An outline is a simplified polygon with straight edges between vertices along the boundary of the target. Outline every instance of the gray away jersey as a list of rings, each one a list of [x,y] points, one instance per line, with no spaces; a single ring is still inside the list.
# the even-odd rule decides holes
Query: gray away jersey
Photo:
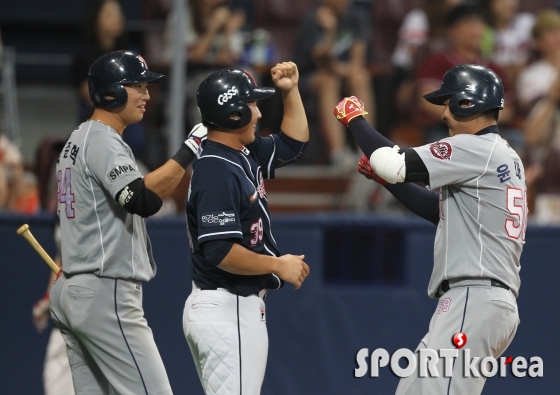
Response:
[[[59,157],[56,165],[58,188],[58,213],[60,220],[63,270],[67,274],[72,274],[90,272],[102,277],[129,279],[148,281],[155,275],[156,268],[152,255],[150,242],[146,232],[145,219],[127,212],[114,198],[118,192],[135,179],[142,177],[130,148],[116,131],[105,124],[95,121],[88,121],[80,125],[71,135]]]
[[[479,135],[461,134],[431,144],[414,148],[424,162],[429,173],[431,190],[440,189],[440,219],[437,229],[434,248],[434,265],[427,293],[434,298],[442,280],[466,277],[486,277],[503,281],[517,296],[520,285],[520,258],[525,238],[526,221],[528,212],[527,207],[524,167],[517,153],[496,132]]]

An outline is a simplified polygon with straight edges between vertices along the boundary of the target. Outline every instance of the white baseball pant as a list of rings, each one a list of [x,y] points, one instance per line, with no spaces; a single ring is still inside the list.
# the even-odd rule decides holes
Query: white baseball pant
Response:
[[[210,290],[201,290],[193,283],[192,293],[186,301],[183,318],[183,328],[201,383],[206,395],[259,395],[265,373],[268,350],[268,339],[264,301],[266,290],[261,291],[260,296],[254,295],[246,297],[235,295],[224,289]]]

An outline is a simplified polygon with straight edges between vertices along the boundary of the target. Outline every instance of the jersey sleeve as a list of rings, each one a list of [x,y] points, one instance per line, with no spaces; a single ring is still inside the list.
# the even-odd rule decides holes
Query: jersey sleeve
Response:
[[[258,163],[262,169],[264,178],[270,179],[274,178],[274,169],[285,166],[301,158],[306,153],[307,143],[301,142],[291,138],[282,132],[265,137],[257,137],[254,142],[246,147],[255,154]]]
[[[139,171],[132,153],[129,148],[118,135],[108,135],[104,133],[94,133],[88,140],[85,145],[85,151],[84,158],[87,172],[114,198],[116,198],[117,193],[134,180],[143,177]]]
[[[231,239],[243,239],[240,215],[239,211],[240,207],[241,190],[237,176],[230,171],[224,161],[214,158],[203,158],[198,161],[193,173],[192,190],[196,191],[196,211],[198,234],[198,242],[201,243],[212,240]]]
[[[473,181],[485,173],[493,150],[499,137],[497,134],[495,139],[485,139],[481,136],[470,135],[462,134],[419,147],[413,148],[418,154],[424,163],[429,173],[429,186],[432,191],[445,185],[450,185],[466,183]]]

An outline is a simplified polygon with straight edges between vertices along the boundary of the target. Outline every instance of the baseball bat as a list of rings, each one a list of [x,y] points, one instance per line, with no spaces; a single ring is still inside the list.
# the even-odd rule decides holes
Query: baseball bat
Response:
[[[17,234],[25,238],[29,243],[37,252],[43,259],[54,273],[58,274],[61,269],[59,267],[42,247],[32,234],[29,229],[29,224],[24,224],[17,230]]]

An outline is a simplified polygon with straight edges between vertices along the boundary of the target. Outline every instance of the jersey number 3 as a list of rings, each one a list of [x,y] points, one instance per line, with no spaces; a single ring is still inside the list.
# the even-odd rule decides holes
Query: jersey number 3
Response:
[[[66,167],[63,179],[62,175],[62,171],[60,169],[57,174],[57,188],[58,202],[65,205],[66,218],[74,218],[75,216],[74,208],[72,206],[73,202],[75,201],[73,191],[72,193],[71,178],[71,169]]]
[[[524,242],[525,238],[525,234],[527,225],[527,216],[528,212],[527,203],[527,195],[526,191],[521,189],[508,187],[507,190],[506,200],[507,204],[507,209],[514,219],[506,219],[505,226],[509,238],[518,239],[521,237]]]
[[[261,218],[259,217],[258,221],[257,221],[251,225],[250,230],[254,235],[254,237],[250,239],[250,243],[252,247],[254,247],[260,242],[262,242],[263,238],[263,223]]]

